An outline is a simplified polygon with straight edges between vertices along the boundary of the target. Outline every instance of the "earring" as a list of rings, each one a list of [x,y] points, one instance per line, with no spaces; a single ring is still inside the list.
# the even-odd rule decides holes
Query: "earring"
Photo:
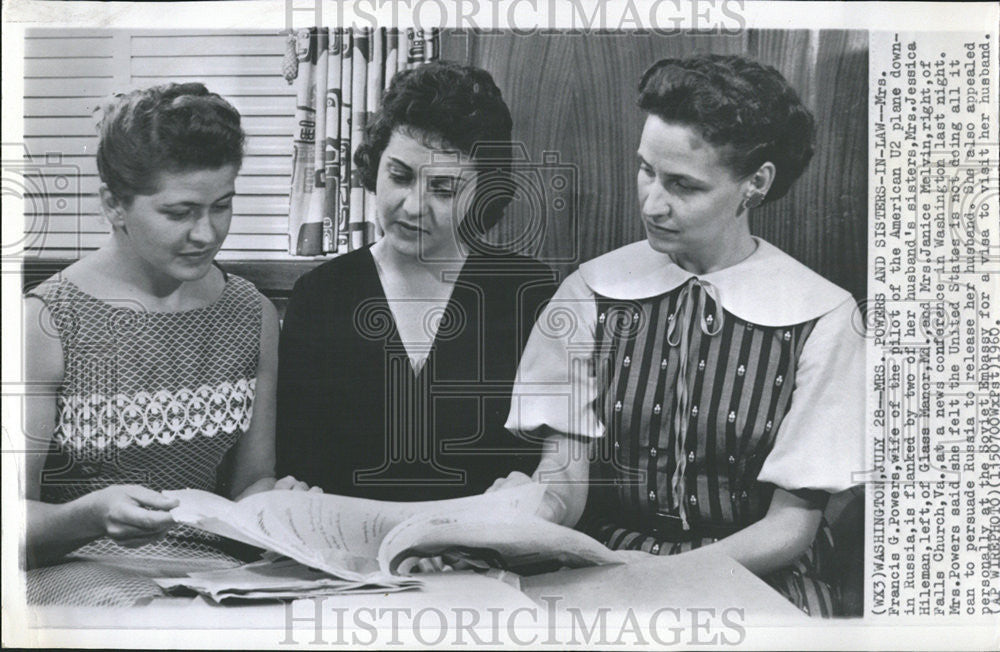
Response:
[[[750,191],[745,197],[743,203],[744,210],[758,208],[763,202],[765,198],[765,193],[758,191]]]
[[[125,227],[124,220],[118,215],[113,213],[113,214],[105,216],[111,226],[113,231],[124,231]]]

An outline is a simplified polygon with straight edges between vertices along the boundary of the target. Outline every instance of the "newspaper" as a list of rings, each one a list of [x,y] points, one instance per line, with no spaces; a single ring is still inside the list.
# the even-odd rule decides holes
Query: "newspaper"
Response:
[[[234,599],[241,600],[288,600],[339,594],[384,593],[403,591],[419,588],[422,583],[417,579],[399,579],[369,576],[359,580],[341,579],[288,558],[272,560],[267,559],[228,569],[189,573],[186,577],[156,578],[156,583],[166,590],[174,593],[185,590],[192,590],[217,602]]]
[[[655,61],[654,52],[639,54],[629,41],[651,32],[665,37],[696,33],[739,34],[746,30],[849,29],[865,37],[868,63],[868,118],[865,133],[843,134],[868,143],[867,302],[859,318],[867,332],[869,468],[858,469],[857,480],[865,485],[864,607],[861,619],[774,628],[732,618],[692,618],[678,625],[674,641],[650,637],[649,623],[628,622],[629,613],[609,613],[607,629],[587,637],[543,624],[545,613],[530,619],[524,632],[511,627],[509,620],[479,621],[474,631],[497,634],[497,644],[532,647],[669,645],[768,648],[891,648],[994,649],[1000,647],[1000,322],[1000,221],[998,53],[1000,10],[997,3],[793,3],[716,0],[651,2],[630,0],[396,2],[178,3],[166,9],[141,3],[51,3],[20,0],[4,3],[4,143],[22,143],[24,35],[26,28],[167,30],[283,30],[311,25],[496,30],[530,38],[568,29],[594,44],[593,55],[620,48]],[[22,384],[16,297],[20,295],[24,207],[18,203],[17,167],[4,157],[3,225],[4,317],[3,474],[6,497],[18,495],[21,398],[32,389]],[[132,621],[101,629],[25,628],[33,612],[22,602],[23,586],[17,567],[23,504],[8,498],[3,511],[4,645],[164,645],[161,631],[143,635]],[[314,621],[297,624],[306,630],[244,631],[171,630],[171,646],[309,645]],[[377,633],[353,641],[382,648],[397,635],[410,644],[468,645],[467,629],[409,622],[396,629],[376,616],[351,630]],[[822,53],[811,51],[793,55],[787,66],[823,66]]]
[[[267,550],[264,560],[236,568],[189,573],[186,577],[155,579],[165,589],[188,588],[219,601],[226,599],[272,599],[342,594],[379,593],[421,588],[421,580],[406,576],[412,561],[440,556],[454,565],[461,561],[475,568],[528,572],[600,564],[621,564],[628,560],[584,534],[534,516],[546,488],[540,483],[527,483],[480,495],[441,501],[390,502],[308,492],[277,490],[258,493],[236,503],[204,491],[189,489],[164,492],[180,502],[170,513],[176,521]]]
[[[537,482],[481,495],[442,501],[388,502],[319,493],[275,490],[255,494],[235,503],[208,492],[190,489],[165,492],[180,502],[171,512],[174,520],[288,557],[340,579],[355,581],[378,579],[391,582],[389,562],[405,550],[388,544],[397,530],[415,522],[418,528],[424,521],[414,521],[415,517],[427,514],[434,519],[471,511],[475,513],[501,513],[512,511],[530,516],[540,504],[544,487]]]
[[[436,501],[390,502],[320,493],[279,490],[261,492],[234,503],[209,492],[191,489],[165,491],[166,495],[178,499],[179,505],[170,511],[175,521],[282,555],[322,574],[294,578],[310,585],[299,587],[328,593],[416,587],[420,582],[399,576],[409,569],[399,567],[410,559],[446,555],[483,566],[520,571],[624,563],[623,557],[586,535],[535,516],[546,489],[544,485],[532,482],[462,498]],[[215,594],[225,582],[238,578],[243,591],[266,591],[265,586],[254,586],[253,576],[266,572],[266,585],[273,587],[285,566],[265,566],[255,563],[247,574],[233,570],[189,575],[196,580],[211,581]],[[171,580],[168,585],[197,586],[184,580]],[[279,588],[289,594],[296,586],[290,583]]]

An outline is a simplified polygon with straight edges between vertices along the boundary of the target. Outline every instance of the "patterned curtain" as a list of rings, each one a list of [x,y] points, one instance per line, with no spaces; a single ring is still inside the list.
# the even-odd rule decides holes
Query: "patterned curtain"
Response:
[[[420,30],[325,28],[314,27],[290,33],[283,66],[284,77],[296,87],[297,102],[288,227],[289,254],[311,256],[345,253],[369,244],[379,237],[376,226],[374,197],[364,191],[358,173],[352,170],[352,153],[361,141],[368,118],[378,107],[384,90],[396,72],[438,58],[440,33],[433,29],[427,34]]]

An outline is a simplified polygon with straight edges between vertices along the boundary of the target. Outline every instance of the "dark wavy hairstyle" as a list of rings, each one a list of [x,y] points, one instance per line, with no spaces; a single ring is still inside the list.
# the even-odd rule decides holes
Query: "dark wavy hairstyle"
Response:
[[[241,126],[239,112],[219,95],[209,92],[202,83],[171,83],[118,95],[103,107],[99,128],[100,138],[97,153],[97,164],[100,177],[118,200],[128,203],[137,195],[155,193],[159,173],[218,168],[227,165],[241,166],[245,136]]]
[[[353,161],[366,189],[375,193],[380,159],[394,131],[400,129],[449,148],[454,148],[471,157],[478,169],[476,191],[468,214],[462,217],[461,232],[466,241],[486,233],[499,219],[515,193],[511,173],[511,141],[512,119],[501,93],[490,74],[483,69],[445,61],[434,61],[396,74],[382,99],[382,104],[366,127],[364,141],[355,152]]]
[[[776,175],[764,201],[772,201],[784,196],[806,167],[814,152],[814,119],[795,91],[774,68],[743,57],[707,54],[678,59],[663,59],[650,66],[643,75],[639,87],[638,107],[666,121],[686,125],[698,130],[705,141],[720,149],[724,161],[736,176],[743,177],[756,171],[763,163],[770,161],[776,167]]]

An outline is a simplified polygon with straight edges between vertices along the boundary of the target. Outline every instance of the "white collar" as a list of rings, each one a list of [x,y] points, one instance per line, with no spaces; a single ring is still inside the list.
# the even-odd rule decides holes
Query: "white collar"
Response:
[[[693,274],[676,265],[667,254],[655,251],[645,240],[627,245],[582,264],[579,269],[582,279],[595,294],[614,299],[635,300],[653,297],[669,292],[693,277],[709,282],[718,290],[719,299],[724,309],[742,319],[758,325],[778,327],[802,323],[822,316],[851,297],[850,293],[824,278],[765,240],[755,237],[758,246],[755,252],[741,262],[729,267],[702,275]]]

